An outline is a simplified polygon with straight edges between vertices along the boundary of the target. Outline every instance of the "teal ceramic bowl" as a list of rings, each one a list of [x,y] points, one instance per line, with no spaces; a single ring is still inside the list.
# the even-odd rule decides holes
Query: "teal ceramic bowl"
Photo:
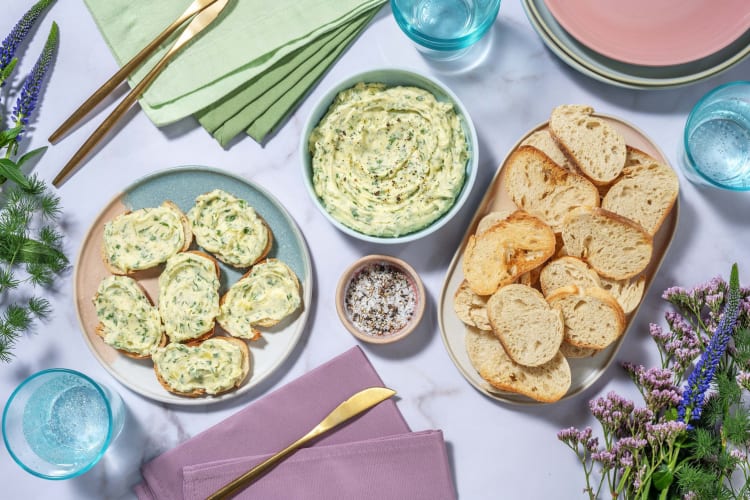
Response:
[[[445,225],[456,215],[467,200],[476,179],[478,160],[478,145],[476,131],[467,110],[456,95],[442,83],[430,77],[410,70],[390,68],[386,69],[376,69],[352,75],[332,87],[314,107],[305,124],[300,145],[300,153],[304,183],[311,198],[319,210],[333,225],[346,234],[363,241],[386,244],[398,244],[417,240],[433,233]],[[313,175],[309,145],[310,134],[326,113],[337,95],[343,90],[350,88],[361,82],[370,83],[384,83],[387,87],[398,86],[413,86],[426,90],[434,95],[438,101],[451,103],[458,116],[467,141],[468,155],[463,185],[449,209],[438,218],[422,228],[409,233],[396,236],[376,236],[360,232],[346,225],[330,214],[316,193],[313,183]]]

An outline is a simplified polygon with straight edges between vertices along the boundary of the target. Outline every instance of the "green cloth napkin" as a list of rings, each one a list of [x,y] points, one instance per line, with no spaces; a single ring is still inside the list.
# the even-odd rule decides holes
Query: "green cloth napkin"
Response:
[[[368,24],[381,7],[377,6],[361,15],[353,21],[327,33],[289,55],[269,70],[225,98],[196,114],[202,126],[218,140],[222,146],[226,146],[233,138],[244,131],[258,142],[262,142],[285,119],[288,114],[331,65]]]
[[[175,57],[146,92],[140,101],[143,109],[157,126],[165,125],[205,109],[272,69],[277,69],[291,55],[327,34],[353,22],[383,4],[385,0],[233,0],[218,19]],[[119,64],[126,62],[185,10],[192,0],[84,0]],[[171,46],[170,40],[131,76],[130,83],[135,86]]]

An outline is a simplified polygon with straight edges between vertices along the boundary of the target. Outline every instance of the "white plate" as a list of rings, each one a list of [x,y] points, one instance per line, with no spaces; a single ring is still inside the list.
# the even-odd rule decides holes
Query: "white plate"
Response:
[[[313,284],[309,252],[302,235],[292,218],[280,203],[266,191],[253,183],[219,170],[203,167],[180,167],[162,171],[139,180],[111,200],[96,218],[82,244],[75,270],[74,283],[75,302],[84,337],[93,354],[110,374],[129,389],[151,399],[179,405],[203,405],[234,398],[249,391],[281,366],[289,356],[300,339],[306,323],[311,302]],[[105,223],[125,211],[160,205],[165,200],[171,200],[187,213],[197,196],[217,188],[222,189],[249,202],[264,219],[273,232],[274,242],[268,257],[275,257],[288,264],[298,277],[302,289],[303,307],[292,317],[271,329],[263,329],[263,340],[248,342],[251,355],[250,375],[238,389],[221,395],[196,398],[181,397],[165,390],[157,380],[150,359],[138,360],[124,356],[106,344],[94,331],[98,322],[92,301],[100,281],[109,274],[101,259],[102,234]],[[158,297],[158,275],[163,266],[134,274],[153,300]],[[221,293],[240,278],[244,272],[221,263]]]

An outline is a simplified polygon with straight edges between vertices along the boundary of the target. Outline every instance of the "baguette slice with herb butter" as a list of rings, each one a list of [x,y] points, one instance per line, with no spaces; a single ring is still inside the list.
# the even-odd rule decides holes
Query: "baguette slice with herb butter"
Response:
[[[253,266],[242,278],[232,285],[221,299],[221,311],[217,319],[222,328],[232,336],[253,340],[260,338],[260,333],[255,327],[270,327],[275,325],[298,309],[302,303],[299,280],[293,271],[283,262],[277,259],[268,259]]]
[[[273,238],[271,230],[263,219],[248,202],[222,190],[217,189],[196,197],[195,204],[189,211],[187,215],[192,225],[197,243],[205,250],[216,256],[221,261],[238,268],[246,268],[263,259],[271,249]]]
[[[180,252],[168,259],[164,270],[159,277],[159,311],[167,334],[171,342],[185,342],[209,337],[213,334],[216,317],[219,313],[219,280],[220,272],[217,261],[207,254],[196,251]]]
[[[186,216],[172,201],[164,201],[161,206],[152,208],[143,208],[122,214],[105,224],[104,229],[102,255],[105,266],[114,274],[122,275],[154,267],[165,262],[170,256],[188,249],[192,240],[192,229]]]
[[[160,318],[158,310],[151,302],[146,293],[136,281],[128,276],[107,276],[101,281],[93,301],[99,321],[95,331],[105,342],[127,356],[134,358],[148,358],[156,347],[165,345],[167,340]]]
[[[240,386],[246,378],[250,369],[250,356],[248,347],[244,341],[228,337],[213,337],[206,340],[187,344],[173,343],[157,349],[152,356],[156,376],[161,385],[168,391],[180,395],[190,397],[221,394]]]

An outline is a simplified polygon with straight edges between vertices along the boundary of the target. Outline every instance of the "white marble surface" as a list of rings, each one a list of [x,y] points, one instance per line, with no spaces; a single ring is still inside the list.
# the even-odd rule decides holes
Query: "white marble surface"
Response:
[[[485,61],[468,73],[447,75],[428,65],[398,30],[388,7],[341,59],[275,137],[264,148],[245,137],[224,151],[190,118],[159,131],[137,109],[130,112],[117,132],[87,165],[59,190],[63,202],[66,252],[74,260],[83,237],[98,211],[122,188],[143,175],[171,166],[190,164],[215,166],[243,176],[271,191],[286,206],[305,234],[313,260],[316,285],[309,324],[295,354],[268,382],[238,400],[219,405],[184,408],[155,403],[129,391],[112,378],[91,355],[79,329],[72,299],[71,272],[60,280],[52,301],[55,315],[18,343],[14,362],[0,367],[0,399],[4,404],[15,385],[31,373],[49,367],[71,367],[109,383],[121,392],[129,411],[124,433],[96,467],[80,478],[59,482],[37,479],[18,468],[4,448],[0,453],[0,477],[5,478],[2,498],[131,498],[131,486],[139,481],[140,464],[227,417],[245,405],[356,344],[337,319],[332,299],[340,271],[361,255],[386,252],[406,259],[420,272],[429,294],[428,310],[419,330],[404,342],[382,347],[362,346],[385,382],[399,392],[399,406],[412,430],[443,429],[448,445],[458,494],[461,499],[518,498],[579,498],[584,480],[572,453],[555,438],[560,428],[591,423],[586,401],[615,388],[636,397],[616,362],[594,386],[575,398],[551,406],[519,407],[498,403],[481,395],[461,377],[444,348],[436,318],[436,306],[447,267],[467,224],[498,164],[521,135],[546,118],[556,104],[575,102],[589,103],[602,112],[623,117],[647,132],[677,166],[683,123],[693,103],[712,86],[749,75],[750,59],[718,77],[688,87],[661,91],[626,90],[592,80],[571,70],[548,51],[530,26],[518,0],[506,0],[494,25],[491,50]],[[451,87],[467,105],[479,135],[479,175],[470,201],[453,221],[429,238],[397,247],[359,243],[333,228],[312,204],[301,182],[298,148],[300,129],[315,100],[335,82],[356,71],[382,66],[403,66],[436,75]],[[744,284],[750,282],[749,229],[750,195],[698,188],[681,178],[681,219],[674,242],[617,358],[648,364],[657,358],[647,334],[647,323],[661,320],[666,309],[659,292],[671,284],[693,285],[728,271],[732,262],[739,261]],[[53,18],[61,27],[61,47],[27,149],[43,145],[50,132],[116,68],[82,1],[57,2],[44,19],[19,69],[29,70]],[[35,169],[49,181],[104,116],[102,112],[61,143],[48,150]],[[31,2],[14,0],[4,2],[0,31],[6,33]],[[263,422],[247,432],[262,432]]]

